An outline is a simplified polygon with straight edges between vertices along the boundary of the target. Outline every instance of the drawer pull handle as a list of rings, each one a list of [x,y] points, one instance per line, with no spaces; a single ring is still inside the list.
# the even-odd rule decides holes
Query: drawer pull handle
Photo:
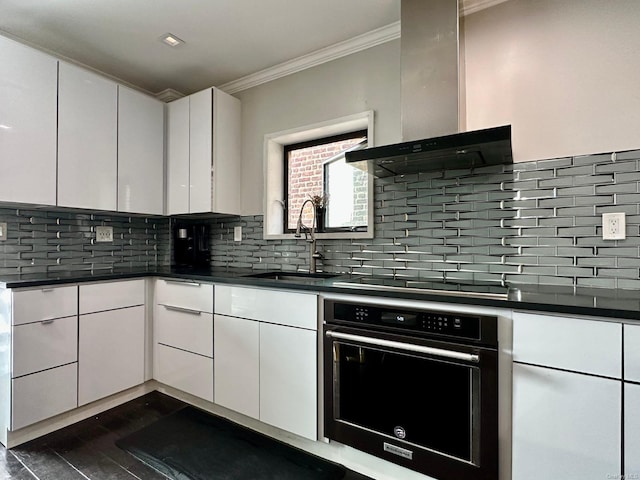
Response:
[[[163,305],[165,309],[173,311],[195,315],[201,315],[202,312],[198,310],[191,309],[182,307]]]
[[[41,323],[43,325],[48,325],[53,323],[55,319],[45,319],[47,320],[42,320]]]
[[[165,280],[166,283],[170,284],[174,284],[199,287],[202,285],[200,283],[196,282],[185,281],[175,280]]]
[[[55,290],[52,288],[43,288],[45,289],[41,289],[42,294],[43,293],[47,293],[52,292]]]

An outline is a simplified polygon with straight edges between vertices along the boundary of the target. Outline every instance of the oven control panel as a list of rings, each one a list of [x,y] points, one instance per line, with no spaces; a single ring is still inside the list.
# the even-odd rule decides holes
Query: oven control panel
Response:
[[[413,331],[414,333],[435,334],[474,340],[481,340],[481,325],[484,317],[465,314],[443,312],[439,311],[419,310],[356,304],[343,302],[334,302],[332,311],[333,317],[327,321],[341,321],[366,325]]]

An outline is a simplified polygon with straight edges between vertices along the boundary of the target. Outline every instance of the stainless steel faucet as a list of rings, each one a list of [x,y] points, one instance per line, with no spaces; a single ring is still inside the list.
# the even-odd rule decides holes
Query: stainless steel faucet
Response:
[[[310,243],[309,256],[309,273],[317,273],[317,260],[324,258],[317,250],[315,233],[316,219],[316,214],[315,207],[310,199],[306,199],[303,203],[300,209],[299,215],[298,217],[296,231],[294,235],[297,239],[301,237],[301,232],[304,231],[306,241]],[[313,219],[312,225],[310,229],[302,223],[302,217],[304,209],[307,203],[312,203]]]

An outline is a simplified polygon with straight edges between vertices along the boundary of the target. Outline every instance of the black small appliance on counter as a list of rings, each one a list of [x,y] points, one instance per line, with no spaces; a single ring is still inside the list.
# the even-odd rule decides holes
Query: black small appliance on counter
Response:
[[[209,237],[210,230],[208,225],[200,223],[180,222],[175,222],[172,229],[173,243],[173,264],[177,267],[201,268],[210,266]]]

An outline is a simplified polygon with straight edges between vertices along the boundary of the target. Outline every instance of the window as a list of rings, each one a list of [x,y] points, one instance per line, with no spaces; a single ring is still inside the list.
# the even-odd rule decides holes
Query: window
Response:
[[[284,195],[287,214],[285,220],[284,231],[295,231],[303,203],[313,197],[321,199],[323,208],[319,210],[321,218],[316,218],[316,227],[322,225],[321,231],[327,232],[336,231],[359,231],[366,230],[368,217],[367,199],[368,176],[365,172],[346,164],[344,152],[366,146],[367,138],[367,130],[361,130],[344,134],[288,145],[284,149],[284,182],[285,188]],[[302,213],[302,223],[310,227],[314,221],[312,205],[308,202]]]
[[[264,152],[264,239],[293,238],[301,205],[312,196],[328,195],[327,209],[322,218],[324,225],[323,233],[318,233],[317,238],[373,238],[373,178],[354,167],[345,163],[344,153],[350,149],[362,148],[373,144],[373,111],[360,113],[297,128],[265,135]],[[305,158],[314,155],[314,149],[331,151],[315,152],[318,156],[306,167],[311,174],[303,181],[296,168],[300,167]],[[305,226],[312,227],[312,206],[307,202],[303,219]]]

